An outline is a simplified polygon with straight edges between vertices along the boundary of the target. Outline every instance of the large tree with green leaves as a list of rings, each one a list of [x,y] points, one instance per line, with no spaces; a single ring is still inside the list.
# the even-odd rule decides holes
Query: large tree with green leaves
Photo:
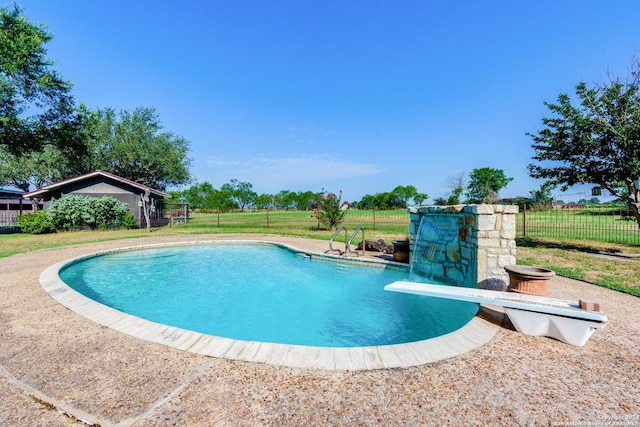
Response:
[[[18,155],[11,154],[6,148],[0,147],[0,184],[6,183],[22,188],[25,190],[32,186],[37,187],[66,178],[61,171],[61,165],[65,164],[66,160],[60,150],[56,147],[52,145],[48,145],[37,151],[32,151]]]
[[[320,193],[316,193],[309,190],[305,191],[297,191],[294,204],[296,209],[301,210],[309,210],[313,208],[313,202],[318,199]]]
[[[54,144],[61,148],[65,145],[74,109],[73,99],[70,95],[71,83],[64,80],[53,68],[53,62],[47,58],[47,52],[44,45],[53,38],[44,25],[34,25],[23,16],[21,8],[14,4],[10,7],[0,7],[0,148],[14,156],[41,150],[46,144]]]
[[[413,200],[415,204],[419,205],[428,198],[428,195],[424,193],[419,193],[416,187],[412,185],[405,186],[399,185],[392,190],[392,193],[396,194],[400,200],[401,200],[405,207],[407,207],[409,203],[409,200]]]
[[[494,203],[498,198],[499,191],[508,185],[513,178],[507,177],[503,170],[489,167],[485,167],[473,170],[469,175],[469,182],[466,193],[469,203]]]
[[[186,184],[190,179],[189,167],[192,160],[188,157],[189,149],[189,141],[171,132],[164,131],[155,109],[140,107],[132,111],[121,110],[118,114],[112,107],[91,112],[85,112],[83,135],[85,139],[86,164],[95,169],[101,169],[151,187],[163,190],[168,186]]]
[[[220,190],[229,194],[230,196],[242,211],[247,207],[252,204],[257,196],[256,192],[253,191],[253,187],[251,183],[239,181],[236,179],[231,179],[230,182],[222,185]]]
[[[531,177],[548,179],[565,188],[578,184],[593,184],[605,189],[619,199],[627,201],[640,227],[639,197],[640,169],[640,59],[636,58],[629,76],[624,79],[610,77],[608,82],[589,86],[581,81],[576,87],[576,98],[573,102],[569,95],[561,93],[556,103],[545,103],[552,115],[542,118],[544,128],[536,133],[528,133],[533,138],[534,159],[540,163],[528,165]]]
[[[557,185],[551,181],[546,181],[541,185],[540,189],[530,190],[530,198],[532,205],[542,206],[547,207],[551,207],[554,201],[552,191]]]

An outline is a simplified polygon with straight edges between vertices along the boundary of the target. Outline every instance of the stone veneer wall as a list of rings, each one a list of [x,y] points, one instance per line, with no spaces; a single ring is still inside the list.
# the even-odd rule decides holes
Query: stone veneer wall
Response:
[[[516,246],[515,242],[517,205],[458,205],[444,207],[436,206],[414,207],[408,209],[410,216],[410,234],[412,257],[421,220],[424,216],[445,215],[450,218],[434,218],[438,220],[456,224],[455,230],[452,226],[440,238],[442,242],[436,244],[444,249],[438,254],[438,268],[434,278],[457,283],[463,286],[499,290],[506,290],[510,278],[503,267],[516,264]],[[457,240],[456,248],[450,243]]]

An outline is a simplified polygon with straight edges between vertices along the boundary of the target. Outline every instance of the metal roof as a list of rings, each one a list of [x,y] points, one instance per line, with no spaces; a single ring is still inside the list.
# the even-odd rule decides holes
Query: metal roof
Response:
[[[17,188],[13,187],[3,186],[4,187],[0,187],[0,199],[19,199],[23,198],[23,196],[24,192],[21,190]]]
[[[109,178],[139,189],[143,191],[148,190],[154,195],[165,197],[170,199],[171,195],[162,191],[158,190],[125,178],[100,170],[97,170],[92,172],[57,182],[40,188],[30,192],[25,193],[24,197],[29,198],[43,194],[60,188],[72,183],[79,182],[98,176]]]

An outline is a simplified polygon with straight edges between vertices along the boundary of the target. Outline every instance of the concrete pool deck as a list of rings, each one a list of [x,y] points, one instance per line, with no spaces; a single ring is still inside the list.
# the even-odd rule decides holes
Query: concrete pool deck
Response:
[[[551,297],[599,302],[610,321],[604,329],[596,332],[584,347],[573,347],[548,338],[522,336],[507,326],[493,325],[496,333],[484,345],[458,355],[416,366],[371,370],[334,370],[271,365],[194,354],[127,335],[84,318],[53,300],[40,285],[39,275],[51,265],[76,256],[135,245],[231,238],[276,241],[310,252],[325,252],[329,242],[274,236],[200,236],[155,237],[88,244],[16,255],[0,260],[0,425],[65,425],[83,421],[103,425],[397,425],[435,424],[516,425],[547,425],[552,423],[626,421],[628,425],[640,425],[640,298],[559,277],[550,282]]]

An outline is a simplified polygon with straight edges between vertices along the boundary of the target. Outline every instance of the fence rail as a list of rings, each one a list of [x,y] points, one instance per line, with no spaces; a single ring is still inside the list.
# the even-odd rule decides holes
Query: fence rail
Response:
[[[18,217],[20,211],[7,210],[0,210],[0,233],[12,233],[19,232]]]
[[[557,240],[589,240],[620,244],[640,245],[640,229],[625,205],[614,206],[606,205],[597,206],[559,207],[543,211],[522,210],[517,216],[516,231],[517,237],[543,238]],[[163,219],[165,224],[176,225],[186,223],[191,227],[214,227],[231,230],[252,230],[261,229],[285,232],[290,229],[319,228],[318,221],[311,211],[283,210],[249,210],[241,212],[190,212],[185,220],[184,210],[168,210],[162,213],[158,211],[158,216]],[[409,216],[406,210],[362,210],[350,209],[346,215],[344,225],[353,230],[361,226],[368,230],[380,230],[401,235],[409,234]],[[0,211],[0,232],[18,232],[16,213],[11,211]]]
[[[188,223],[192,226],[213,226],[221,228],[265,228],[275,230],[286,230],[292,228],[319,228],[320,224],[312,211],[284,210],[249,210],[241,212],[210,212],[190,212],[188,216]],[[407,234],[409,229],[409,216],[406,210],[357,210],[353,209],[348,211],[343,224],[351,230],[361,226],[371,230],[383,229],[401,234]]]
[[[559,207],[542,211],[528,211],[524,209],[517,215],[517,237],[545,238],[557,240],[567,239],[572,240],[587,240],[621,244],[640,245],[640,229],[633,216],[625,205],[595,205],[597,206]]]

